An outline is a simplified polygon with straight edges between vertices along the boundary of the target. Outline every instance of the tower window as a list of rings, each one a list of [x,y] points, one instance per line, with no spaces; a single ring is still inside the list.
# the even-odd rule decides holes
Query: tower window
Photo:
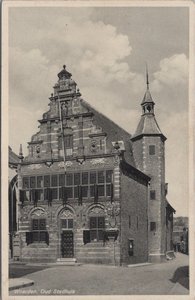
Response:
[[[129,228],[131,228],[131,216],[129,214]]]
[[[156,198],[156,194],[155,190],[151,190],[150,193],[150,200],[155,200]]]
[[[150,222],[150,231],[156,231],[156,222]]]
[[[155,145],[149,145],[149,155],[155,155]]]

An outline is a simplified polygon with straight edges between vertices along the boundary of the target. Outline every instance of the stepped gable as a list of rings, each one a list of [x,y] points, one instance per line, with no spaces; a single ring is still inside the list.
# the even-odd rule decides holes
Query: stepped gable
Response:
[[[133,156],[132,149],[131,134],[130,134],[118,125],[112,121],[107,117],[98,111],[89,104],[89,103],[82,99],[82,105],[86,108],[90,110],[94,115],[93,121],[95,125],[99,126],[101,123],[101,129],[102,127],[103,131],[107,133],[108,143],[110,143],[116,141],[124,141],[125,150],[124,155],[126,162],[133,166],[135,166],[134,158]]]

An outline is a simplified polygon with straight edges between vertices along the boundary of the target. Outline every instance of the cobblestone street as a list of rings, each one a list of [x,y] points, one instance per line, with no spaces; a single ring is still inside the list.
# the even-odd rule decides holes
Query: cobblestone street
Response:
[[[50,295],[54,294],[59,295],[63,294],[80,295],[143,295],[184,294],[188,294],[189,290],[188,289],[189,282],[188,273],[188,259],[189,257],[180,253],[176,253],[176,259],[159,264],[153,264],[142,266],[120,267],[101,265],[81,265],[77,267],[73,266],[58,266],[52,267],[23,276],[34,281],[34,286],[14,290],[10,292],[10,295]]]

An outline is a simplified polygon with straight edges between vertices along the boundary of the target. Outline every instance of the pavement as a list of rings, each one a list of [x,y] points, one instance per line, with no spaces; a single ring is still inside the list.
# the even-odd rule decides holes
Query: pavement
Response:
[[[31,294],[36,295],[106,295],[180,295],[185,295],[189,294],[188,286],[189,282],[188,273],[188,261],[189,257],[180,253],[176,253],[176,259],[158,264],[141,264],[133,265],[134,268],[103,265],[81,265],[76,268],[72,266],[61,266],[55,265],[24,276],[19,278],[10,279],[10,295]]]
[[[22,288],[32,286],[34,283],[34,281],[26,278],[16,278],[12,279],[9,279],[9,291],[12,291],[13,290]]]

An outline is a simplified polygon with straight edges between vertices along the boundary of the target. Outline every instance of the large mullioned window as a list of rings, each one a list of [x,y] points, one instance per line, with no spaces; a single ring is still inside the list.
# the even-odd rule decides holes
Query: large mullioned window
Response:
[[[30,232],[26,232],[26,239],[27,245],[33,243],[45,243],[49,244],[49,235],[46,229],[46,219],[32,219],[31,230]]]
[[[62,187],[65,187],[67,199],[79,199],[82,193],[82,198],[89,198],[93,197],[97,198],[106,197],[113,197],[113,170],[93,170],[91,171],[77,172],[71,172],[64,174],[41,175],[35,176],[23,176],[23,189],[26,193],[25,200],[35,201],[44,200],[59,200],[63,198],[62,191]]]

